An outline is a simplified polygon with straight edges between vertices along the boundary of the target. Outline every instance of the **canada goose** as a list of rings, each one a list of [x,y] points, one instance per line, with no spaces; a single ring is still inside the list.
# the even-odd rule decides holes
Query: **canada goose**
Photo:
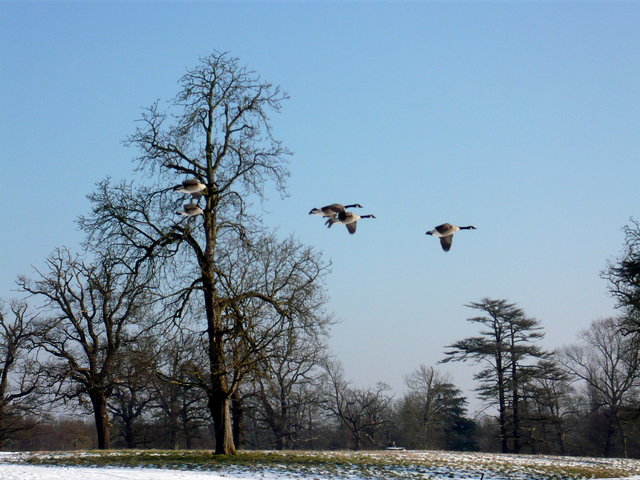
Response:
[[[363,208],[360,204],[343,205],[335,203],[335,204],[328,205],[320,208],[314,208],[308,213],[311,215],[317,215],[322,217],[326,217],[335,218],[340,212],[344,212],[348,208]]]
[[[451,247],[454,233],[464,229],[477,229],[473,226],[469,226],[459,227],[448,223],[444,223],[444,224],[437,226],[432,230],[425,233],[428,235],[430,235],[441,238],[440,239],[441,246],[444,251],[449,251]]]
[[[183,193],[191,194],[192,198],[196,199],[197,202],[205,192],[207,186],[194,178],[192,179],[188,179],[184,181],[180,184],[173,187],[173,191]]]
[[[185,204],[183,207],[183,211],[179,211],[175,213],[186,217],[192,217],[203,214],[204,213],[202,209],[195,203],[188,203],[190,204]]]
[[[357,221],[363,218],[377,218],[371,214],[361,216],[352,212],[342,211],[335,217],[329,217],[325,223],[329,229],[334,223],[344,224],[351,235],[356,233]]]

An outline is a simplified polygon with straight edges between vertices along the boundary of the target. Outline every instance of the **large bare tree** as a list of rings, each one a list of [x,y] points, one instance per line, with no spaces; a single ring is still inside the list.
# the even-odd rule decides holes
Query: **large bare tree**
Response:
[[[176,319],[191,317],[204,322],[204,340],[208,361],[198,372],[197,382],[206,392],[215,430],[216,454],[233,454],[236,450],[233,440],[230,403],[245,369],[237,366],[257,361],[255,354],[266,349],[259,335],[285,331],[283,327],[301,316],[299,310],[311,308],[302,299],[304,290],[314,287],[320,276],[311,255],[301,253],[288,263],[273,264],[279,276],[273,285],[259,283],[254,275],[253,285],[243,282],[242,269],[237,269],[230,258],[248,258],[260,251],[259,218],[251,208],[253,200],[263,201],[265,188],[272,185],[282,194],[288,173],[285,160],[289,152],[272,134],[269,115],[279,111],[287,95],[246,68],[228,54],[215,52],[186,73],[180,80],[181,89],[164,111],[157,103],[144,111],[138,129],[127,142],[141,151],[136,164],[146,175],[144,182],[155,178],[156,186],[134,187],[130,184],[113,185],[108,181],[102,182],[91,197],[94,207],[92,214],[80,221],[89,234],[89,242],[115,245],[133,268],[151,267],[165,278],[166,311],[172,310]],[[188,180],[204,188],[197,207],[187,207],[197,215],[179,222],[173,219],[181,203],[193,201],[171,190],[170,186]],[[282,285],[296,283],[295,291]],[[262,327],[266,318],[274,327]]]
[[[66,400],[78,400],[83,406],[88,398],[95,420],[98,448],[107,449],[110,445],[110,424],[108,410],[108,401],[118,380],[119,357],[127,345],[133,342],[151,326],[153,318],[149,309],[150,285],[110,256],[95,259],[92,264],[63,248],[58,248],[50,255],[46,263],[48,271],[37,271],[37,279],[20,278],[18,283],[22,290],[42,300],[42,308],[49,316],[38,321],[37,346],[48,354],[43,359],[44,371],[52,386],[57,386],[58,396]]]

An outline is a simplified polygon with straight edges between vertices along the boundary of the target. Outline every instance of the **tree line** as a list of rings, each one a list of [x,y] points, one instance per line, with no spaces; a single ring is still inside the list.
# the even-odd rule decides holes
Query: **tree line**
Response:
[[[485,298],[467,305],[477,314],[467,320],[479,326],[478,334],[447,346],[442,362],[471,362],[479,365],[476,391],[487,407],[486,414],[469,419],[463,392],[435,366],[420,366],[405,377],[407,392],[398,400],[384,383],[364,388],[353,386],[326,348],[332,317],[326,312],[324,284],[329,266],[318,252],[292,238],[279,238],[263,226],[254,206],[263,200],[267,186],[285,194],[287,149],[273,135],[269,115],[278,112],[287,95],[225,53],[215,52],[181,77],[179,93],[163,109],[158,102],[143,111],[137,130],[127,141],[140,152],[135,164],[141,183],[102,180],[88,197],[92,209],[77,222],[85,234],[82,254],[58,247],[31,277],[20,277],[17,282],[24,297],[0,308],[0,442],[5,449],[108,447],[214,448],[216,454],[234,454],[238,448],[379,448],[391,445],[418,448],[637,456],[640,434],[638,340],[640,336],[640,225],[633,220],[625,229],[625,250],[603,273],[620,308],[619,318],[595,321],[576,344],[551,352],[538,344],[544,334],[542,325],[509,300]],[[185,200],[171,184],[186,178],[202,187],[180,213],[193,212],[176,222],[175,211]],[[53,414],[74,409],[93,415],[90,425]]]
[[[477,361],[476,390],[487,410],[471,419],[463,391],[436,366],[421,365],[405,376],[405,392],[396,399],[385,383],[359,388],[346,378],[341,364],[331,358],[322,337],[300,335],[280,339],[272,354],[247,375],[231,400],[232,437],[236,447],[251,449],[374,449],[396,446],[412,449],[434,449],[576,455],[640,457],[640,365],[638,337],[623,334],[615,318],[598,319],[579,335],[576,343],[548,352],[537,344],[544,334],[542,327],[511,302],[486,298],[468,305],[480,315],[467,319],[480,325],[478,336],[461,339],[448,347],[442,361]],[[97,448],[105,434],[111,448],[211,448],[216,440],[206,391],[190,380],[205,355],[196,335],[174,334],[166,338],[150,334],[138,338],[117,355],[106,400],[106,413],[90,398],[92,386],[71,368],[91,369],[91,358],[79,359],[75,368],[66,360],[39,364],[26,344],[15,351],[10,368],[16,381],[2,391],[2,448],[35,450],[50,449]],[[10,314],[2,315],[3,341],[8,343],[7,328],[14,324],[14,346],[33,325],[25,321],[26,306],[13,303]],[[78,413],[94,413],[93,423],[50,413],[50,409],[61,401]],[[11,360],[3,349],[5,373]],[[42,342],[38,338],[27,333],[28,342]],[[97,425],[104,415],[105,425]]]

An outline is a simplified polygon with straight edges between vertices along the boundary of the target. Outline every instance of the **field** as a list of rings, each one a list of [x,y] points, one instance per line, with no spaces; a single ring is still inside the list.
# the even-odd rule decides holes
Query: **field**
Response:
[[[423,479],[480,479],[483,475],[485,480],[564,480],[590,478],[622,478],[640,480],[640,460],[544,456],[428,451],[304,452],[277,452],[273,451],[243,452],[233,457],[215,457],[206,451],[166,451],[127,450],[102,452],[93,451],[75,452],[0,453],[0,480],[100,480],[115,479],[142,480],[284,480],[329,480],[348,479],[352,480]]]

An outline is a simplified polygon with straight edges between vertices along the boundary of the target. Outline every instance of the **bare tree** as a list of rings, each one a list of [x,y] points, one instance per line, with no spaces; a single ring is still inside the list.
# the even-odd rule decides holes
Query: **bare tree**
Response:
[[[384,446],[376,436],[390,419],[390,408],[393,397],[387,394],[391,387],[381,382],[377,383],[374,387],[362,388],[353,387],[344,377],[344,373],[340,364],[335,362],[327,362],[326,367],[326,407],[350,433],[354,449],[359,450],[363,448],[366,442],[377,448]]]
[[[250,397],[257,400],[256,414],[258,421],[266,425],[273,435],[276,449],[284,449],[299,448],[300,444],[312,439],[315,423],[307,421],[314,416],[310,412],[318,412],[318,407],[321,401],[319,389],[320,365],[324,362],[327,347],[320,335],[303,331],[293,332],[276,340],[269,356],[265,357],[259,368],[252,374],[249,382],[251,391]]]
[[[627,439],[620,416],[621,410],[627,405],[637,405],[637,395],[640,384],[640,339],[636,337],[624,337],[618,329],[616,320],[612,317],[592,322],[591,327],[580,334],[581,344],[570,346],[563,348],[559,357],[561,364],[576,378],[585,382],[594,402],[593,408],[604,411],[607,421],[607,425],[602,454],[609,457],[613,451],[616,430],[621,437],[625,456],[627,455]]]
[[[181,79],[181,89],[165,113],[155,104],[143,113],[140,127],[128,142],[140,150],[139,168],[153,175],[162,183],[194,179],[204,187],[201,215],[178,223],[171,220],[180,199],[166,188],[154,191],[148,188],[135,189],[129,185],[112,186],[109,182],[103,182],[91,198],[94,203],[93,214],[80,222],[90,235],[89,240],[118,246],[131,265],[151,265],[155,269],[163,269],[169,280],[164,285],[171,294],[175,316],[182,317],[196,292],[204,308],[207,356],[206,370],[198,383],[206,390],[215,429],[216,454],[235,454],[231,424],[230,405],[238,381],[230,354],[239,350],[229,348],[229,341],[242,337],[247,330],[241,319],[233,318],[250,308],[260,312],[262,305],[275,311],[274,319],[292,317],[292,306],[278,296],[279,291],[244,290],[240,293],[228,287],[234,283],[233,276],[224,264],[228,249],[238,241],[245,242],[245,251],[250,251],[253,236],[259,228],[256,217],[250,214],[250,199],[262,200],[267,182],[272,181],[281,193],[287,173],[284,161],[289,152],[273,137],[268,115],[279,110],[287,95],[252,72],[240,66],[235,58],[216,52],[187,72]]]
[[[110,424],[108,410],[108,402],[116,383],[118,359],[126,345],[132,342],[144,332],[150,319],[149,300],[149,284],[122,266],[117,260],[107,257],[97,259],[94,264],[89,264],[66,249],[57,249],[46,261],[48,272],[37,272],[38,278],[33,280],[23,277],[17,282],[23,291],[43,299],[43,307],[52,317],[38,321],[38,346],[50,356],[42,361],[50,384],[58,386],[57,394],[65,400],[77,400],[82,404],[88,398],[95,421],[99,449],[107,449],[110,445]]]
[[[34,327],[36,316],[29,313],[27,304],[17,301],[13,301],[10,306],[11,313],[8,317],[3,304],[0,300],[0,445],[15,433],[31,428],[35,423],[27,417],[35,413],[35,402],[30,397],[36,390],[39,385],[37,373],[30,366],[35,359],[29,357],[29,351],[35,334]]]

